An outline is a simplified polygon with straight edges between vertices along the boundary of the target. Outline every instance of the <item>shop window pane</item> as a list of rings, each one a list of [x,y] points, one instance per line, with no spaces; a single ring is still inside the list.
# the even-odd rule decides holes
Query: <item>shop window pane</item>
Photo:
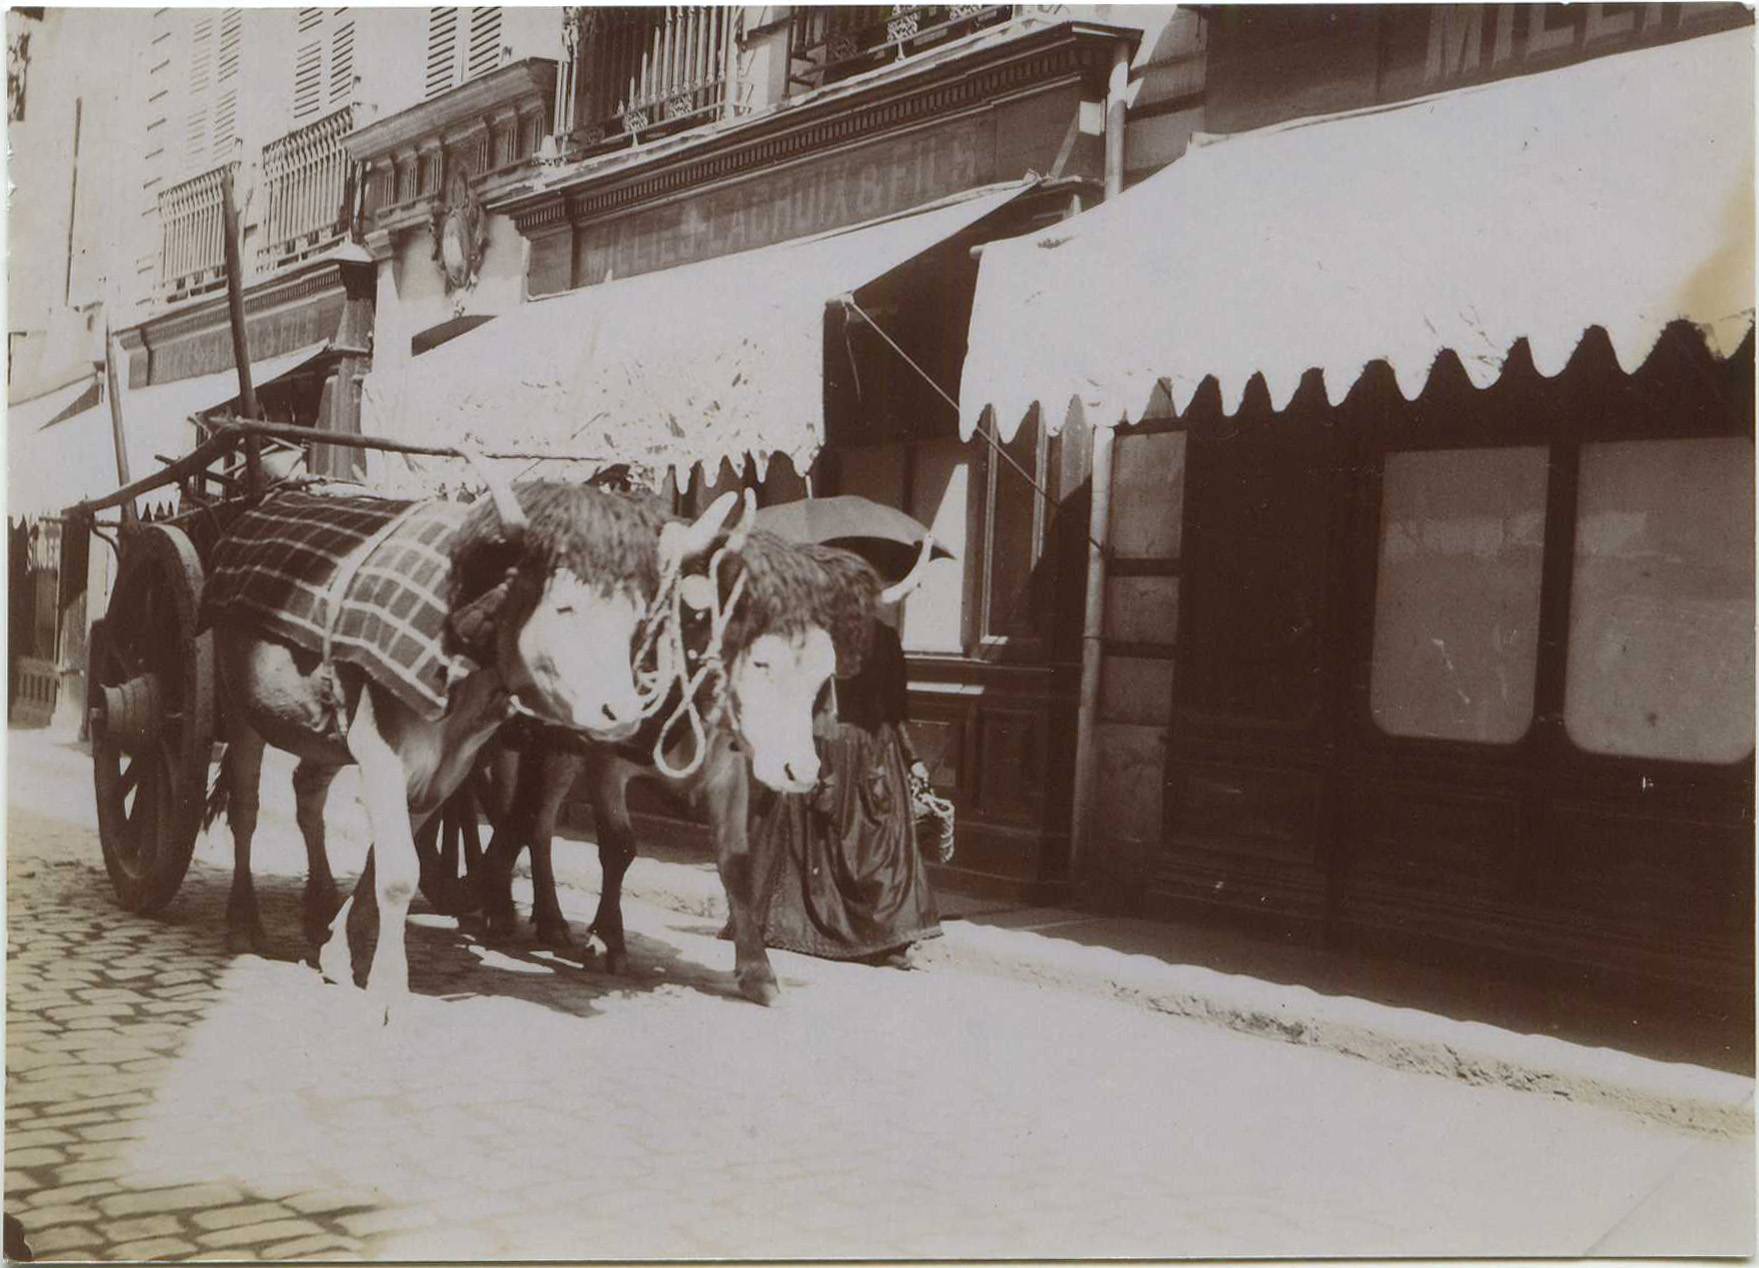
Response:
[[[1582,448],[1565,711],[1567,731],[1577,745],[1592,752],[1722,764],[1747,756],[1754,748],[1754,451],[1750,440],[1729,438],[1594,444]]]
[[[968,447],[955,439],[912,446],[912,503],[906,509],[931,528],[936,538],[952,550],[956,558],[935,560],[926,567],[920,588],[904,603],[901,636],[906,651],[958,654],[963,651],[966,562],[973,554],[967,541],[968,487],[970,464]]]
[[[1042,483],[1044,472],[1040,461],[1038,420],[1035,412],[1003,448],[1012,464],[992,452],[988,457],[991,523],[988,532],[985,575],[984,636],[986,641],[1031,638],[1038,632],[1032,607],[1032,572],[1037,560],[1037,520],[1039,495],[1021,471]]]
[[[1397,453],[1386,456],[1383,483],[1370,701],[1375,722],[1390,734],[1489,743],[1512,743],[1526,732],[1533,712],[1548,451],[1533,447]]]

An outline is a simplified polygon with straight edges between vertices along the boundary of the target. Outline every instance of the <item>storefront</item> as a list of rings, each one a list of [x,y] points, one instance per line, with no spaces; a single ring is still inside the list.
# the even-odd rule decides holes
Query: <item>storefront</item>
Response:
[[[1128,55],[1139,33],[1081,23],[1039,21],[993,27],[851,79],[789,97],[784,105],[537,175],[525,188],[484,202],[529,239],[528,303],[366,382],[362,407],[367,431],[472,437],[489,450],[568,453],[645,465],[690,509],[741,483],[770,500],[858,492],[913,512],[959,555],[939,563],[904,617],[919,748],[960,806],[959,883],[1020,893],[1045,890],[1065,878],[1075,648],[1042,616],[1079,605],[1079,572],[1058,571],[1064,502],[1078,501],[1085,470],[1050,436],[1017,441],[1009,451],[1048,493],[1049,503],[981,443],[960,440],[956,412],[928,385],[957,386],[975,275],[972,246],[1058,220],[1099,197],[1104,156],[1096,112],[1115,58]]]
[[[1081,879],[1135,910],[1212,917],[1445,961],[1541,973],[1562,993],[1613,989],[1751,1018],[1753,967],[1753,41],[1749,27],[1412,102],[1215,138],[1113,203],[1053,231],[988,249],[982,266],[962,394],[967,433],[991,416],[1006,435],[1027,416],[1115,423],[1101,690],[1096,705],[1094,794],[1077,836]],[[1062,316],[1080,302],[1093,317],[1072,335]]]

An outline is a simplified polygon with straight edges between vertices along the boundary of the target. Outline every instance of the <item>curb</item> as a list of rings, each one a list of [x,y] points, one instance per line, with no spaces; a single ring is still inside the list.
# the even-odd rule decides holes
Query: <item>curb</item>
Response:
[[[1448,1078],[1468,1085],[1500,1087],[1618,1111],[1655,1123],[1712,1136],[1735,1138],[1753,1135],[1755,1084],[1753,1079],[1689,1064],[1666,1062],[1560,1040],[1312,990],[1096,946],[1082,945],[1028,930],[996,928],[959,921],[945,924],[942,938],[922,948],[924,965],[944,964],[1104,997],[1274,1040],[1336,1052],[1397,1070]],[[627,898],[718,922],[726,917],[725,897],[713,867],[642,858],[633,863],[623,886]]]

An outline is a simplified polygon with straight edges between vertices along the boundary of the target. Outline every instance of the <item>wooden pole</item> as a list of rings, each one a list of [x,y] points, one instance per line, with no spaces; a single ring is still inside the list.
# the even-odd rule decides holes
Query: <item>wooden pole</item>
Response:
[[[109,402],[118,479],[120,485],[127,486],[131,481],[124,429],[115,343],[107,324],[105,346],[106,392]],[[133,499],[129,500],[121,505],[124,523],[133,523],[137,517]]]
[[[1093,419],[1090,476],[1091,491],[1088,559],[1084,606],[1081,673],[1077,709],[1076,763],[1073,788],[1068,874],[1071,885],[1080,885],[1082,868],[1093,832],[1099,787],[1098,713],[1103,674],[1106,583],[1116,418]],[[1108,203],[1122,192],[1130,48],[1122,39],[1114,47],[1106,104],[1105,159],[1105,198]]]
[[[252,380],[243,305],[240,230],[233,183],[238,163],[229,165],[221,180],[224,250],[231,335],[240,390],[239,400],[241,415],[252,420],[260,417]],[[261,492],[260,439],[250,435],[245,442],[247,487],[253,495]]]

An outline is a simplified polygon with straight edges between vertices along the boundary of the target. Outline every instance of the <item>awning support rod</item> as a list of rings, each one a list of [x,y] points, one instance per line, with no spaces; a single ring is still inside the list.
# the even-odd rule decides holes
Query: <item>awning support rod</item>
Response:
[[[846,309],[858,315],[913,370],[958,414],[959,403],[952,397],[857,304],[852,295],[844,295],[840,301]],[[1055,515],[1059,509],[1054,497],[1004,449],[989,431],[979,426],[976,431],[1001,459],[1014,469],[1039,495]],[[1088,540],[1093,549],[1103,552],[1104,547],[1089,535]]]

